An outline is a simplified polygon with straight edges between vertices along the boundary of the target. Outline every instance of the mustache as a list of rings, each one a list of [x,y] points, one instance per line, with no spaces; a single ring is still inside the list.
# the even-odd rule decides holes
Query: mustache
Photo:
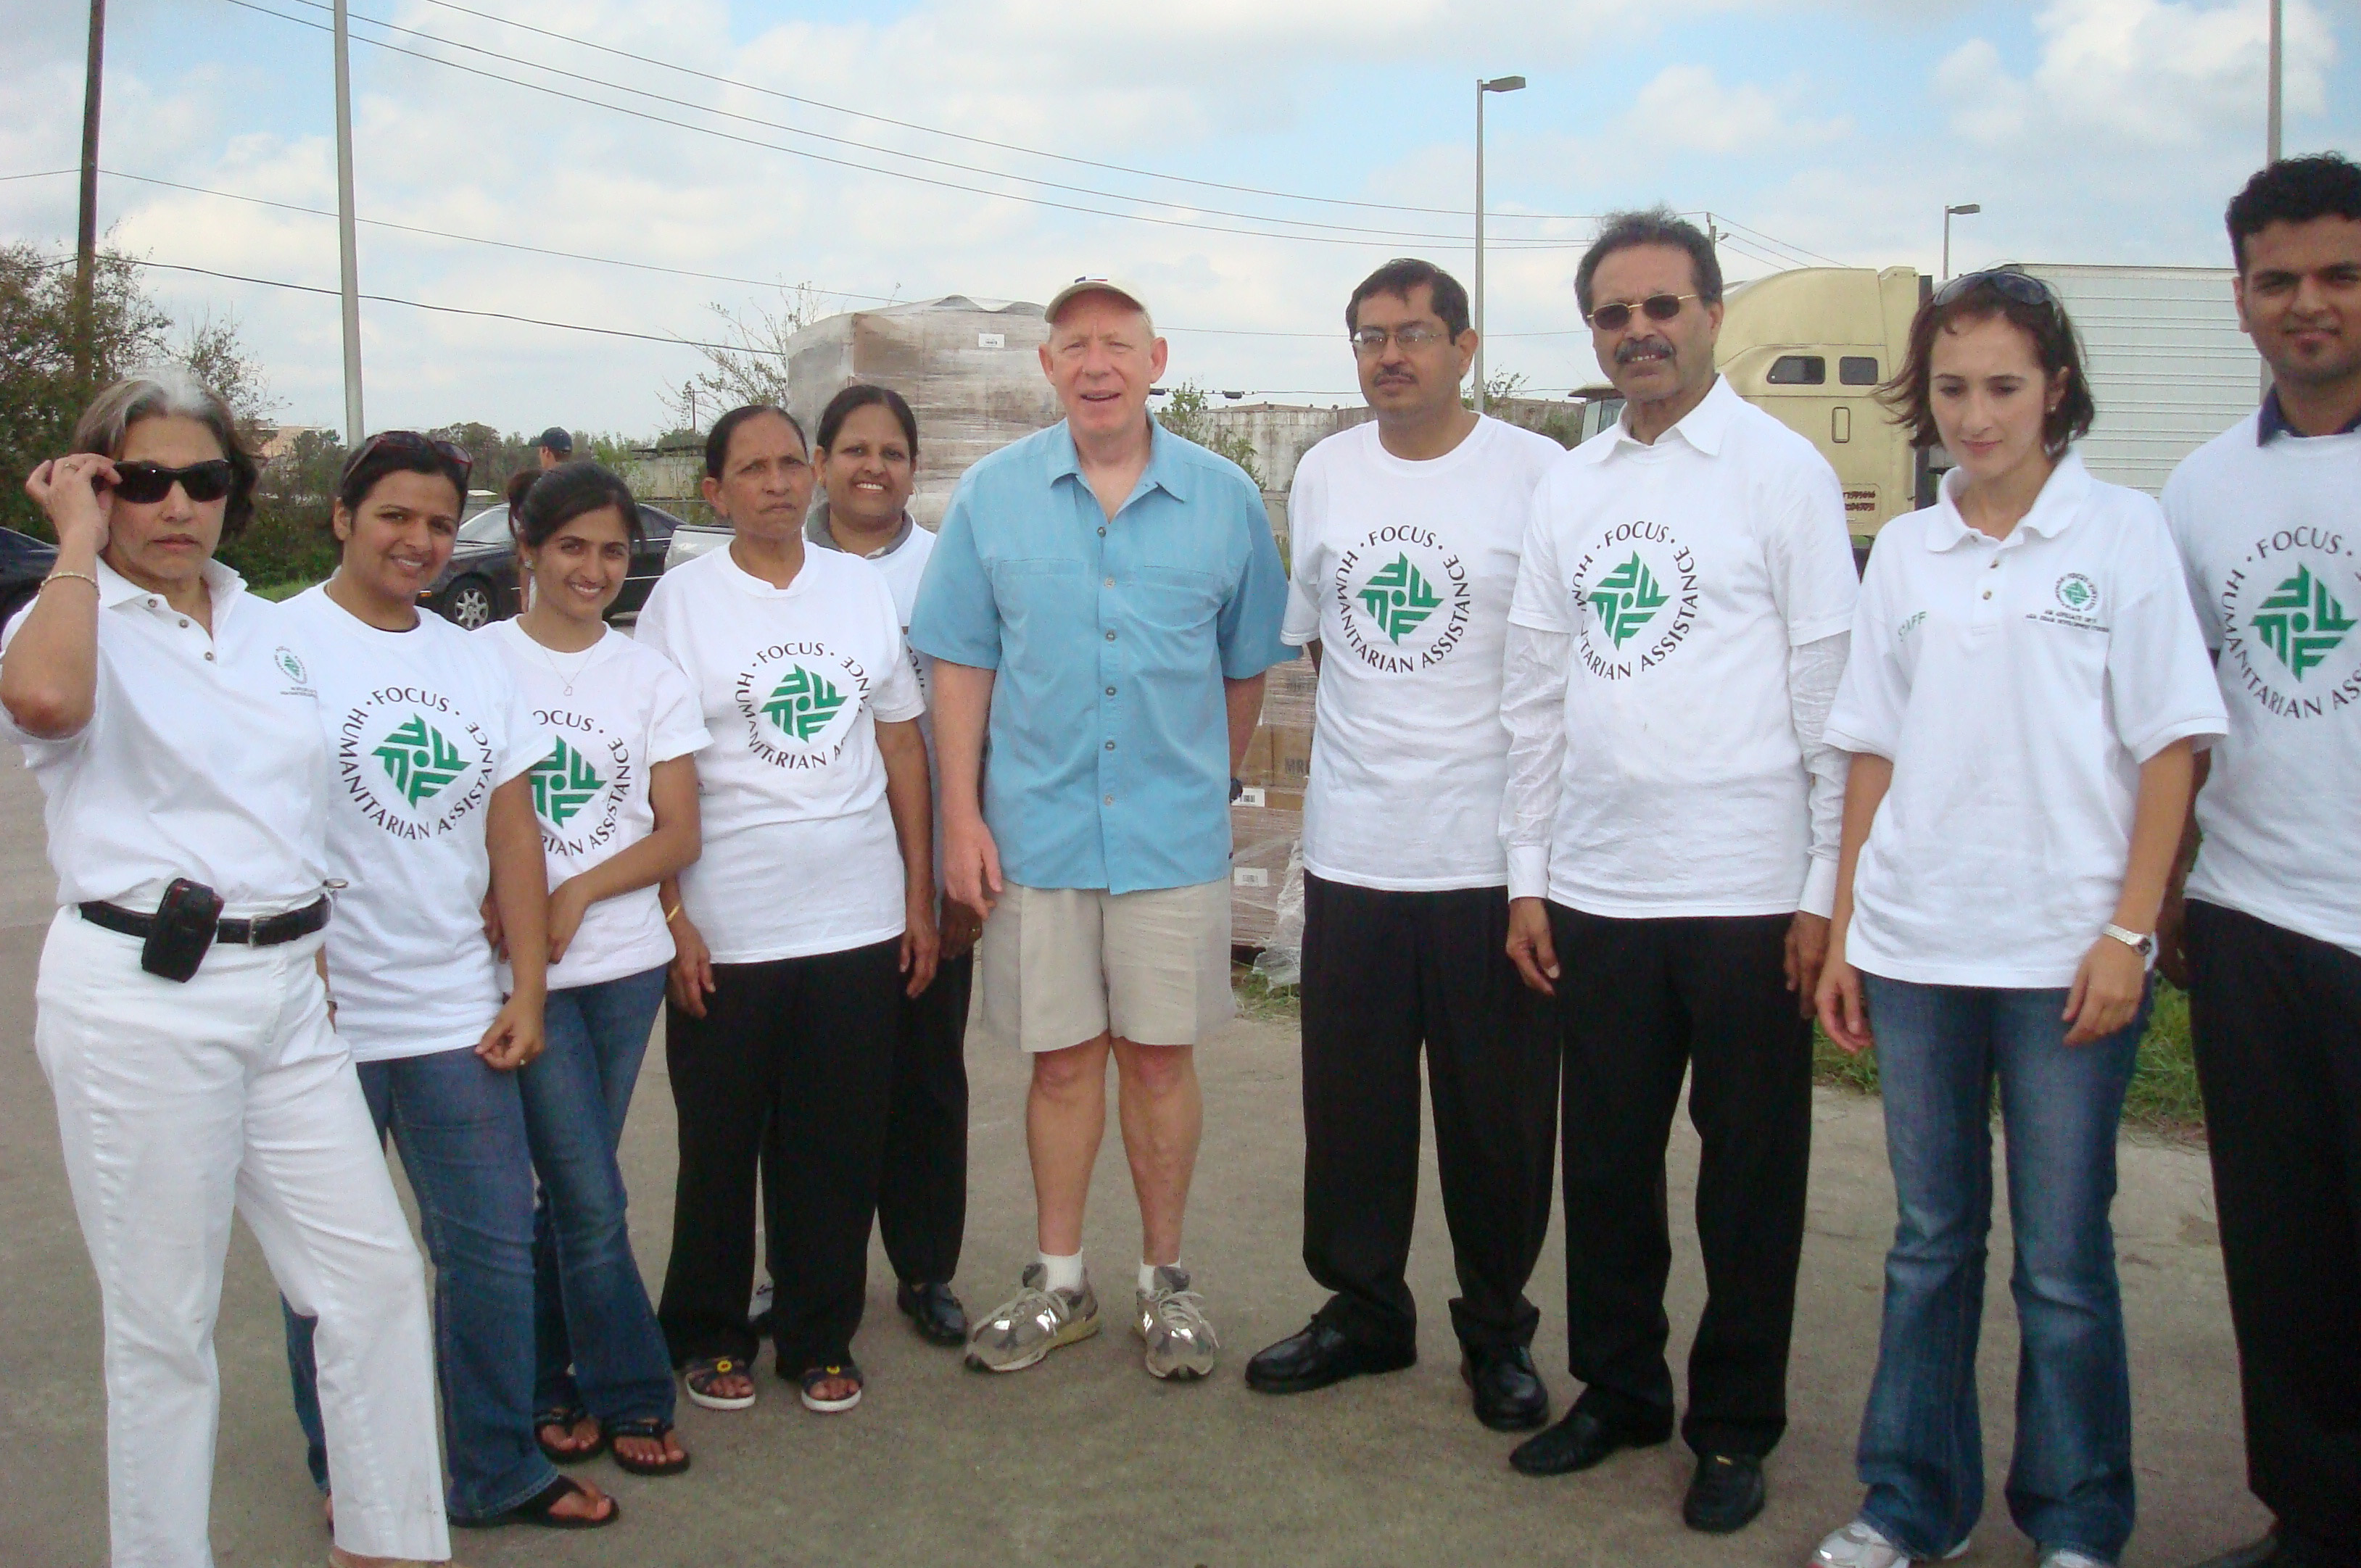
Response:
[[[1630,339],[1617,346],[1614,356],[1615,361],[1618,365],[1628,364],[1642,352],[1655,352],[1669,359],[1676,357],[1673,345],[1665,340],[1654,337]]]

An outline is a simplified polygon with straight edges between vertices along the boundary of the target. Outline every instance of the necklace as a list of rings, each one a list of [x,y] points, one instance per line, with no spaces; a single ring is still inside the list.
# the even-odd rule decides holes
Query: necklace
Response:
[[[587,649],[566,656],[567,663],[562,664],[558,656],[519,625],[519,631],[562,684],[564,696],[570,698],[575,695],[575,685],[604,641],[604,633]]]

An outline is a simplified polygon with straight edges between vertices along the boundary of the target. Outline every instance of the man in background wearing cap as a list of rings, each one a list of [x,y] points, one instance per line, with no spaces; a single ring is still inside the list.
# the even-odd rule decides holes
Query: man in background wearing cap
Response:
[[[571,434],[564,428],[553,426],[544,432],[537,440],[536,447],[539,467],[544,472],[570,459],[574,445]]]
[[[1259,713],[1265,669],[1292,653],[1279,640],[1287,583],[1257,487],[1236,466],[1162,429],[1146,416],[1146,400],[1168,357],[1137,289],[1090,278],[1051,299],[1041,361],[1067,417],[971,467],[950,505],[912,616],[910,643],[934,659],[947,892],[986,916],[979,977],[987,1025],[1031,1055],[1027,1118],[1039,1252],[1016,1297],[976,1324],[967,1356],[972,1366],[1015,1372],[1099,1330],[1098,1305],[1082,1258],[1084,1203],[1104,1127],[1107,1058],[1118,1067],[1120,1123],[1144,1230],[1133,1325],[1155,1376],[1197,1378],[1212,1369],[1219,1341],[1180,1260],[1182,1223],[1202,1116],[1192,1051],[1229,1017],[1229,790]],[[979,784],[988,729],[992,769]]]

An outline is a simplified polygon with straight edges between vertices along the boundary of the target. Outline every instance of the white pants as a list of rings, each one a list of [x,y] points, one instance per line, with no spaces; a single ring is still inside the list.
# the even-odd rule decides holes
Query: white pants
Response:
[[[247,1219],[286,1299],[318,1320],[319,1388],[336,1490],[335,1541],[353,1553],[440,1561],[449,1555],[436,1439],[430,1328],[423,1271],[346,1049],[332,1033],[313,959],[321,936],[262,948],[216,944],[192,981],[177,984],[140,970],[138,940],[87,924],[71,908],[60,910],[43,949],[37,989],[36,1051],[55,1096],[71,1190],[102,1292],[108,1416],[110,1533],[115,1568],[210,1568],[209,1512],[220,1396],[213,1336],[233,1207]]]

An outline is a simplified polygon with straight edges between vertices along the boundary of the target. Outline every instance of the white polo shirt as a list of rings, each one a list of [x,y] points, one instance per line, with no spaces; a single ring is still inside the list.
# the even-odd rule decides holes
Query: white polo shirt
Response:
[[[1857,862],[1847,959],[1864,971],[1913,983],[2025,989],[2065,988],[2113,916],[2126,872],[2141,764],[2173,741],[2220,736],[2225,719],[2159,510],[2145,494],[2095,480],[2070,452],[2020,524],[1999,542],[1966,525],[1954,504],[1959,471],[1948,475],[1938,505],[1886,523],[1867,566],[1848,668],[1826,731],[1831,744],[1891,759],[1894,776]]]
[[[808,545],[796,579],[783,590],[741,570],[724,548],[664,575],[652,594],[635,629],[638,640],[671,658],[687,677],[712,740],[697,753],[704,850],[680,880],[684,906],[719,963],[752,963],[851,949],[899,937],[905,927],[904,872],[873,725],[918,718],[925,707],[886,578],[865,561]]]
[[[531,769],[533,798],[552,890],[649,837],[655,827],[649,773],[656,764],[697,752],[710,739],[685,678],[665,656],[609,628],[589,650],[564,655],[543,647],[511,620],[489,623],[474,634],[500,651],[538,723],[555,734],[555,743]],[[670,963],[675,949],[653,884],[590,905],[562,961],[547,970],[550,990],[585,986],[635,974]]]
[[[100,582],[95,694],[92,719],[72,737],[42,740],[25,734],[0,708],[0,735],[18,742],[44,793],[48,849],[60,905],[102,901],[149,913],[172,880],[183,877],[214,889],[233,917],[274,913],[312,903],[324,888],[328,781],[311,653],[281,607],[248,595],[238,574],[214,561],[203,569],[212,598],[213,632],[101,562],[94,572]],[[0,635],[4,649],[31,611],[28,604]],[[45,591],[60,596],[89,593],[89,585],[67,582]]]
[[[1510,619],[1515,625],[1572,640],[1563,707],[1565,756],[1545,872],[1548,897],[1586,913],[1624,918],[1789,915],[1803,906],[1813,863],[1808,773],[1790,692],[1790,650],[1850,630],[1858,585],[1836,475],[1810,443],[1741,399],[1721,378],[1697,408],[1652,444],[1638,443],[1620,423],[1556,460],[1536,488]],[[1510,855],[1511,896],[1540,894],[1541,871]]]
[[[1282,640],[1323,646],[1302,839],[1305,871],[1329,881],[1395,892],[1505,886],[1508,872],[1498,828],[1510,740],[1500,717],[1503,643],[1524,528],[1535,483],[1565,450],[1547,437],[1485,416],[1452,452],[1427,461],[1404,460],[1385,451],[1374,420],[1324,439],[1303,455],[1289,500],[1292,573]]]
[[[2282,433],[2260,444],[2252,415],[2184,460],[2165,488],[2163,499],[2207,646],[2218,651],[2217,675],[2229,722],[2195,807],[2204,840],[2187,885],[2188,894],[2361,954],[2361,432],[2306,438]]]
[[[550,754],[555,737],[539,723],[497,649],[428,612],[407,632],[388,632],[363,622],[314,587],[289,601],[284,611],[303,631],[332,781],[326,844],[331,872],[350,884],[338,896],[326,948],[338,1030],[361,1061],[394,1059],[475,1047],[502,1003],[493,949],[484,936],[481,905],[490,883],[486,819],[490,794]]]

